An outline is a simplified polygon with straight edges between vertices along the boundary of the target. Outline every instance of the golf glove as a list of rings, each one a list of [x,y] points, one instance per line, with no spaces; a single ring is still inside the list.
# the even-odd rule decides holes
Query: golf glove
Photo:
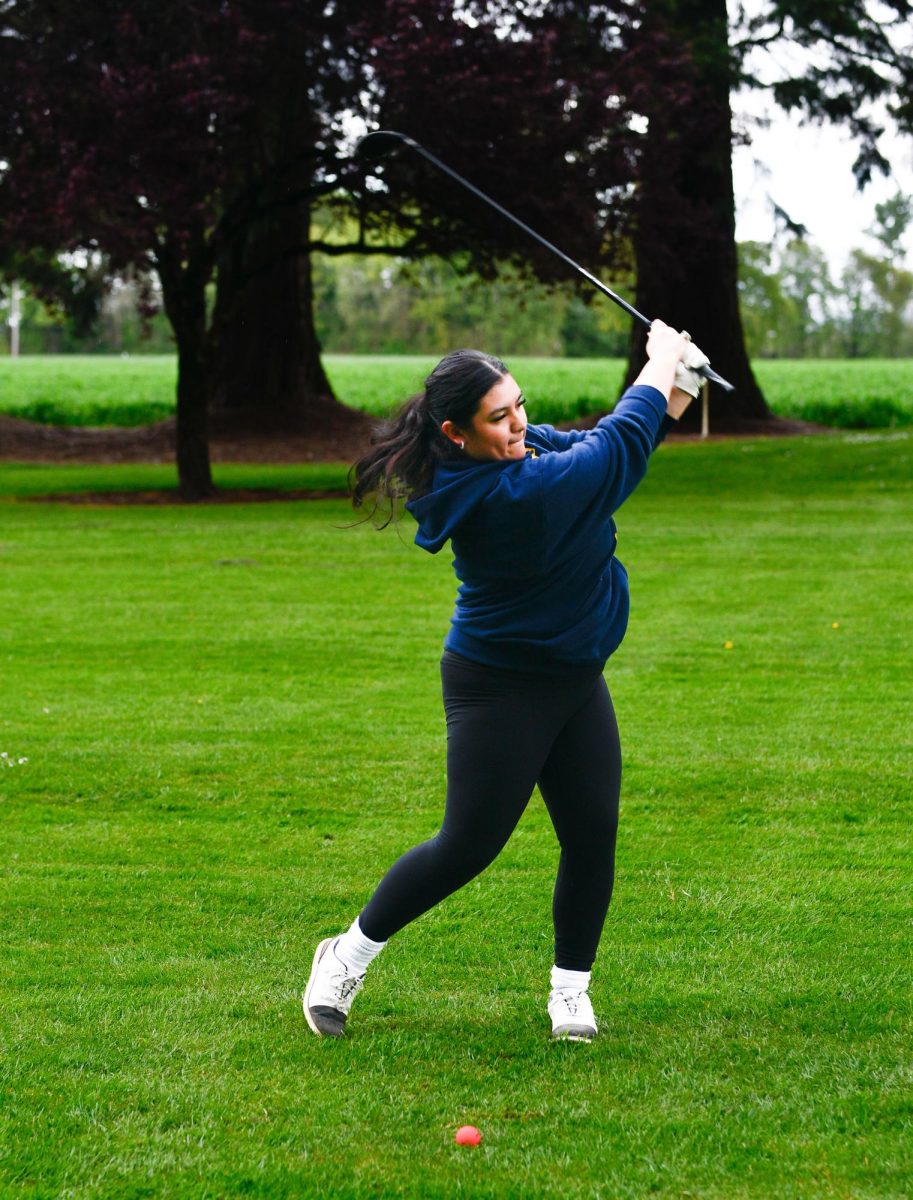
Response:
[[[676,368],[673,385],[693,397],[697,397],[705,382],[703,377],[698,372],[699,368],[709,363],[709,358],[697,346],[690,342],[690,336],[683,330],[683,336],[689,339],[682,357]]]

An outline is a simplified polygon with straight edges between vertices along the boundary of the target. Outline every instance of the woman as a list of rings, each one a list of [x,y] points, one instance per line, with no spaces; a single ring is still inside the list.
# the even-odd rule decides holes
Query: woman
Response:
[[[621,766],[618,731],[602,668],[624,636],[628,613],[627,576],[615,552],[614,512],[643,478],[650,454],[702,385],[697,370],[708,359],[677,331],[657,321],[650,330],[646,366],[610,415],[586,432],[528,425],[520,388],[501,361],[475,351],[457,351],[440,361],[418,396],[376,437],[374,448],[353,467],[353,504],[410,496],[406,506],[418,522],[417,544],[434,554],[450,539],[460,588],[441,664],[447,731],[447,793],[443,825],[435,837],[409,850],[394,863],[348,931],[317,946],[302,1004],[309,1027],[320,1036],[340,1036],[369,965],[391,936],[484,870],[504,847],[538,783],[561,847],[553,901],[555,957],[547,1006],[554,1037],[590,1041],[598,1030],[587,988],[612,891]]]

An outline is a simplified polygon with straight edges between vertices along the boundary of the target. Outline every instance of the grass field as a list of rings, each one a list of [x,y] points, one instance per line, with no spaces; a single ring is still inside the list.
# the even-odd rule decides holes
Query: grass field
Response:
[[[321,1043],[306,1030],[298,1000],[316,940],[348,924],[395,855],[438,828],[445,744],[436,665],[454,593],[448,553],[433,559],[411,546],[411,529],[344,528],[351,515],[342,501],[167,508],[34,504],[16,496],[148,482],[169,468],[0,468],[0,655],[3,665],[0,764],[0,1194],[2,1198],[495,1197],[899,1200],[910,1195],[913,1094],[910,928],[910,626],[913,619],[913,432],[663,446],[644,485],[619,514],[620,553],[632,576],[633,625],[608,670],[627,750],[616,890],[592,989],[602,1034],[594,1045],[550,1045],[545,1011],[556,842],[537,796],[504,854],[484,876],[391,940],[354,1007],[347,1039]],[[308,468],[216,468],[221,482],[307,487]],[[464,1122],[484,1131],[479,1149],[456,1148],[452,1134]],[[523,753],[520,730],[509,732],[508,749]]]
[[[60,356],[0,360],[0,412],[58,424],[91,425],[137,425],[173,414],[176,367],[174,358],[156,356],[131,358]],[[759,361],[753,367],[773,411],[779,415],[847,428],[903,427],[913,425],[913,360],[831,360]],[[619,359],[571,359],[519,358],[508,364],[528,394],[532,420],[555,423],[610,407],[623,381],[624,362]],[[333,386],[345,403],[382,416],[418,389],[435,360],[430,357],[328,356],[324,359]]]

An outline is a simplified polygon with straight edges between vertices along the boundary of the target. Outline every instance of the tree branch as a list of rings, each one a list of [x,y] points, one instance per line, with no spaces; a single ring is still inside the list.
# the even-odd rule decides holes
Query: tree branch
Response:
[[[378,254],[408,257],[412,248],[411,243],[404,243],[397,245],[370,245],[362,241],[347,243],[333,243],[320,240],[311,241],[306,247],[296,247],[292,253],[306,253],[310,251],[317,251],[332,256],[337,256],[354,253],[361,254]]]

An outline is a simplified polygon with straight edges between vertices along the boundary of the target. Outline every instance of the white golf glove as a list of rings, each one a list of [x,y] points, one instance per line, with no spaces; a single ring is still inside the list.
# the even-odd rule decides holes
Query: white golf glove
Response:
[[[705,382],[703,376],[697,373],[699,368],[709,363],[709,358],[697,346],[690,342],[690,335],[683,330],[683,336],[689,339],[683,355],[676,368],[674,380],[674,386],[685,392],[694,398],[698,396]]]

